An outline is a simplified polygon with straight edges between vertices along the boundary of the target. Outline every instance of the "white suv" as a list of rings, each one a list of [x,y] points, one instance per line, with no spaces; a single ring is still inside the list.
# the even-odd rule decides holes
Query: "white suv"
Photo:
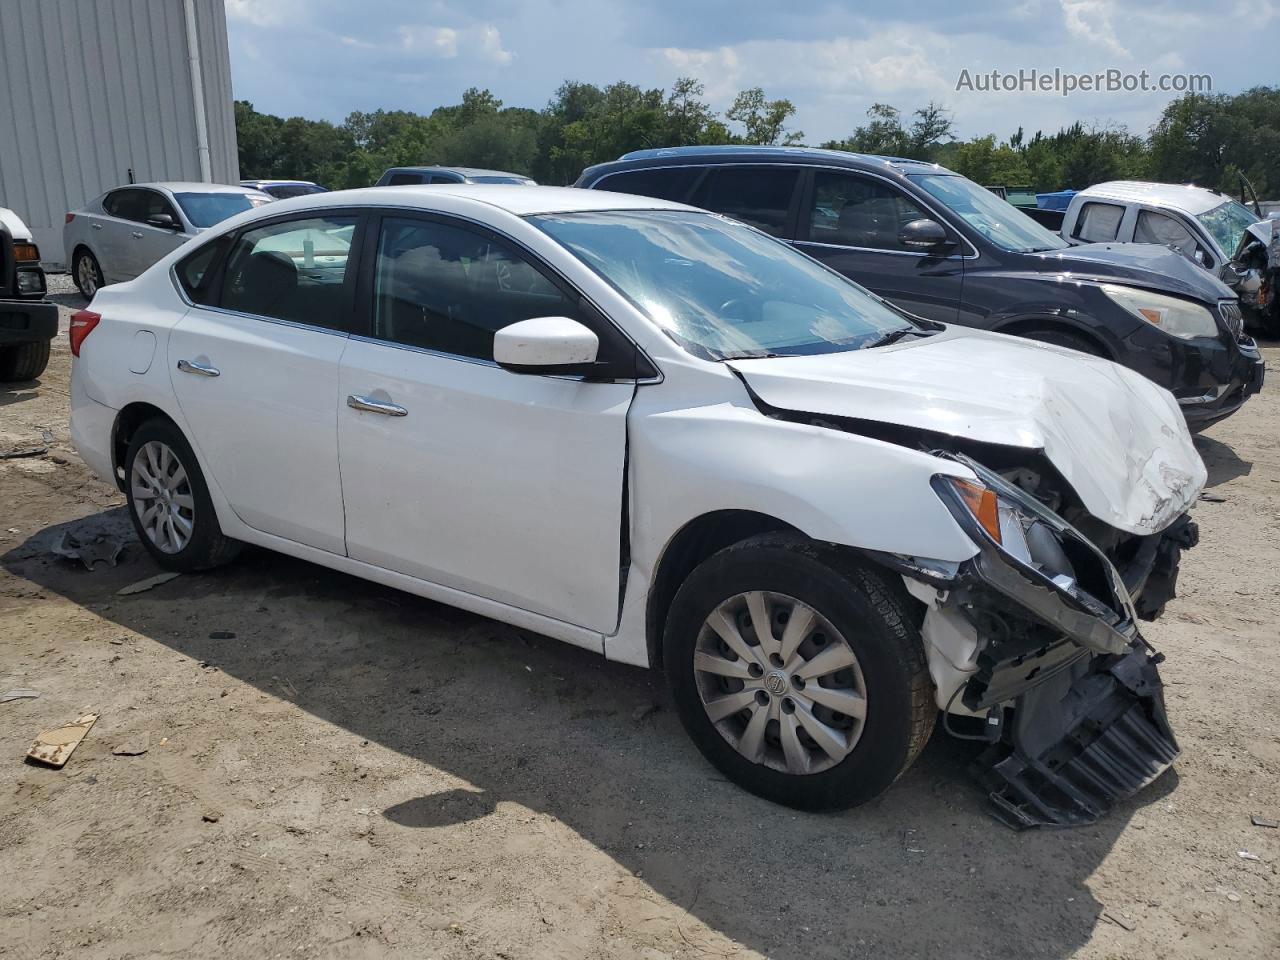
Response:
[[[1180,550],[1195,540],[1185,513],[1206,478],[1174,399],[1147,379],[1109,362],[1014,338],[916,320],[776,239],[721,216],[650,198],[562,188],[464,185],[348,191],[285,200],[226,221],[130,282],[107,287],[73,321],[73,437],[87,464],[122,487],[140,538],[162,568],[193,571],[229,561],[246,541],[487,615],[635,665],[664,666],[683,722],[704,754],[734,781],[771,799],[805,808],[847,807],[880,794],[920,753],[941,707],[948,725],[969,723],[1000,746],[985,776],[1000,815],[1014,824],[1088,821],[1159,773],[1176,757],[1152,655],[1136,628],[1172,595]],[[1097,774],[1098,756],[1117,757],[1122,773]]]

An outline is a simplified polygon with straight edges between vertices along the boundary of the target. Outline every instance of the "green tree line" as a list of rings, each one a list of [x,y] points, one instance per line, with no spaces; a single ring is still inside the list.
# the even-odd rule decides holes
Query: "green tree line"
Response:
[[[506,106],[488,90],[472,88],[463,93],[461,102],[422,114],[406,111],[353,112],[341,124],[260,113],[246,100],[234,104],[242,178],[296,178],[316,181],[334,189],[370,185],[388,166],[442,164],[493,168],[525,174],[545,184],[571,184],[583,168],[641,148],[698,144],[803,144],[804,134],[788,126],[797,109],[789,99],[770,99],[759,86],[740,92],[723,115],[709,107],[699,81],[681,77],[669,91],[620,82],[605,86],[570,81],[563,84],[542,110]],[[922,159],[940,163],[984,184],[1029,185],[1039,192],[1086,186],[1110,179],[1149,179],[1167,182],[1191,182],[1235,193],[1242,172],[1263,198],[1280,198],[1280,87],[1259,86],[1236,95],[1185,95],[1169,102],[1147,135],[1135,134],[1121,125],[1076,123],[1053,132],[1017,130],[1003,139],[994,133],[962,140],[954,136],[954,118],[944,107],[932,102],[906,115],[892,105],[877,103],[845,139],[825,142],[822,147]]]

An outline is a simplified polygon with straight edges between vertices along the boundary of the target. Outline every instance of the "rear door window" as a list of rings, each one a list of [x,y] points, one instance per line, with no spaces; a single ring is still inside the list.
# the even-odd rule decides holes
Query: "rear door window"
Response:
[[[134,188],[115,190],[105,196],[103,202],[103,208],[111,216],[123,219],[138,221],[146,218],[140,215],[146,204],[144,194],[149,192]]]
[[[353,215],[333,215],[282,221],[242,233],[233,246],[222,278],[220,304],[224,309],[333,330],[348,329],[351,311],[346,282],[357,218]]]
[[[680,166],[630,171],[610,175],[595,184],[593,188],[685,203],[698,178],[705,168],[693,166]]]
[[[879,250],[920,252],[903,244],[899,238],[903,226],[917,219],[932,219],[931,215],[899,190],[878,180],[840,172],[816,171],[814,178],[813,202],[808,214],[808,240],[812,242]]]
[[[1114,204],[1097,202],[1088,202],[1081,207],[1072,237],[1087,242],[1107,242],[1116,240],[1126,207]]]
[[[179,262],[175,269],[177,279],[183,290],[192,302],[203,305],[211,305],[214,301],[217,270],[222,256],[231,245],[231,238],[225,235],[202,246]]]
[[[401,185],[416,185],[421,184],[426,180],[422,174],[414,173],[402,173],[392,174],[388,179],[386,185],[392,186]]]
[[[783,239],[790,239],[790,214],[799,179],[800,168],[757,166],[725,166],[711,168],[690,201],[693,205],[727,215]]]

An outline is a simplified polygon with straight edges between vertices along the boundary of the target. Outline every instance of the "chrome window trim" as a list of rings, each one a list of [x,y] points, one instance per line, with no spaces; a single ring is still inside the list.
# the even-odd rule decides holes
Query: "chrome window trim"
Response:
[[[627,173],[686,167],[696,167],[706,170],[714,167],[745,166],[787,168],[798,168],[802,170],[825,170],[854,175],[864,175],[901,189],[901,185],[893,179],[874,172],[858,168],[816,163],[804,163],[748,162],[744,161],[731,163],[677,164],[662,164],[654,166],[634,167],[606,173],[592,182],[587,189],[598,189],[609,177]],[[970,248],[971,254],[953,254],[943,259],[977,259],[982,255],[972,242],[946,215],[939,213],[932,198],[927,201],[908,194],[908,198],[929,210],[941,222],[952,230]],[[895,253],[916,256],[928,256],[928,254],[911,251],[897,251],[800,240],[788,239],[774,236],[790,244],[811,243],[823,247],[882,253]]]

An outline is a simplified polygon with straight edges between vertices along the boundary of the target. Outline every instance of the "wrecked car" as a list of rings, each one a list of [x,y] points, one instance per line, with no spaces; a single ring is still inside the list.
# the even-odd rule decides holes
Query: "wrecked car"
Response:
[[[104,288],[71,321],[73,441],[87,465],[122,488],[140,540],[163,569],[193,572],[228,562],[249,542],[577,644],[617,662],[664,670],[683,724],[703,755],[737,785],[803,810],[851,807],[881,794],[913,763],[942,715],[948,728],[979,726],[990,746],[980,774],[1001,817],[1013,825],[1088,823],[1159,774],[1179,753],[1164,710],[1156,654],[1140,632],[1175,593],[1180,556],[1197,538],[1186,512],[1206,480],[1176,400],[1153,382],[1114,363],[1061,348],[911,317],[777,239],[721,215],[634,195],[546,187],[459,185],[427,190],[387,187],[297,198],[231,218],[131,281]]]
[[[1280,304],[1277,300],[1277,285],[1280,281],[1280,243],[1275,218],[1265,218],[1255,196],[1251,207],[1218,191],[1195,186],[1117,180],[1093,186],[1075,195],[1063,221],[1062,235],[1071,243],[1117,240],[1165,245],[1218,278],[1237,294],[1250,322],[1269,334],[1280,335]],[[1242,198],[1253,189],[1242,176]]]

